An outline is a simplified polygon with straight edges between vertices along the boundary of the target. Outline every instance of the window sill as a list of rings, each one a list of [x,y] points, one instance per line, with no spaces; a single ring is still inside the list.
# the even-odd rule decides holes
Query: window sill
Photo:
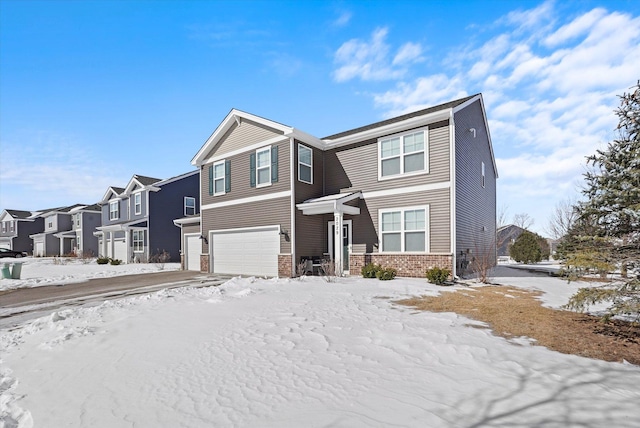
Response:
[[[399,174],[388,176],[378,176],[378,181],[384,181],[397,179],[406,178],[429,174],[429,170],[425,170],[421,171],[407,173]]]

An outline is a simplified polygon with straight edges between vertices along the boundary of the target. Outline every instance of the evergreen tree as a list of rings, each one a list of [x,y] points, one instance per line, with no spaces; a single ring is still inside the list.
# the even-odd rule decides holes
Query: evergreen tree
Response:
[[[569,302],[568,307],[581,310],[590,304],[607,301],[611,303],[608,316],[622,314],[640,316],[640,281],[637,276],[640,265],[640,81],[631,91],[621,96],[621,105],[616,111],[619,121],[617,129],[619,137],[609,144],[605,150],[600,150],[586,159],[591,170],[585,174],[584,202],[577,205],[578,219],[562,245],[562,250],[566,257],[567,265],[576,275],[592,269],[605,275],[608,270],[620,269],[622,278],[610,286],[580,290]]]
[[[548,244],[544,238],[538,235],[528,231],[524,231],[509,248],[510,257],[518,262],[527,264],[540,262],[544,258],[549,258],[549,248]]]

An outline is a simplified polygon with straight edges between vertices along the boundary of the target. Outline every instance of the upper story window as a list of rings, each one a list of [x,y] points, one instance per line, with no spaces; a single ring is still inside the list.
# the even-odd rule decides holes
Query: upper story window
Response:
[[[219,196],[231,191],[230,183],[230,160],[221,160],[209,166],[209,195]]]
[[[7,231],[7,222],[2,222],[2,231],[3,233]]]
[[[76,227],[80,227],[80,224],[81,214],[79,213],[75,214],[74,215],[74,222],[76,226]]]
[[[299,181],[310,184],[313,184],[313,154],[312,149],[298,143],[298,177]]]
[[[381,239],[380,252],[423,252],[427,251],[427,244],[428,206],[421,206],[419,207],[413,207],[381,210],[379,216],[379,223]]]
[[[196,201],[194,197],[185,197],[184,200],[184,215],[187,216],[192,216],[196,214]]]
[[[142,213],[142,203],[141,198],[142,194],[143,193],[139,192],[133,195],[134,199],[134,211],[136,215],[138,215]]]
[[[12,232],[14,232],[15,228],[15,223],[14,221],[10,221],[9,224],[11,233]]]
[[[428,171],[427,130],[416,131],[384,138],[378,141],[379,177],[381,179],[394,177],[409,174],[424,173]]]
[[[260,148],[250,155],[250,183],[251,187],[262,187],[271,185],[273,183],[278,181],[278,146],[269,147]]]
[[[485,165],[483,161],[481,164],[481,184],[484,189],[485,187],[486,182],[485,173]]]
[[[119,219],[119,201],[113,201],[109,203],[110,215],[110,220],[115,220]]]
[[[46,218],[47,227],[48,229],[52,229],[54,224],[54,216],[50,216]]]

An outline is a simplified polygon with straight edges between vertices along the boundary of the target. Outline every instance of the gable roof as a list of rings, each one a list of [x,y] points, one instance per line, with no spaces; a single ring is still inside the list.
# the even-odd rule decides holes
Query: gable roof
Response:
[[[32,216],[34,214],[30,211],[16,210],[8,209],[3,210],[13,218],[13,219],[18,220],[26,219]]]
[[[416,117],[428,115],[439,111],[446,110],[456,107],[480,95],[481,94],[476,94],[467,97],[452,101],[399,116],[349,130],[328,136],[323,138],[323,140],[335,140],[347,136],[360,133],[365,131],[387,126],[395,123],[400,122]]]
[[[232,109],[203,145],[191,161],[192,165],[199,166],[205,162],[211,150],[215,148],[218,143],[226,133],[234,124],[239,123],[245,120],[253,122],[272,129],[282,134],[283,139],[292,137],[316,147],[323,147],[323,142],[319,139],[298,129],[236,109]]]

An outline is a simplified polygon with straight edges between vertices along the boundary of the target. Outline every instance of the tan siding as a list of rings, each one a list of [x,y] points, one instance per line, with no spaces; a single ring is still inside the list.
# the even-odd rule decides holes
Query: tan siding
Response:
[[[378,138],[328,151],[325,155],[326,181],[326,190],[328,194],[336,193],[345,188],[351,188],[363,191],[378,190],[449,181],[449,153],[450,149],[449,138],[449,129],[447,121],[429,126],[429,173],[419,175],[379,181],[378,176]]]
[[[202,226],[203,234],[208,238],[209,231],[262,226],[271,225],[280,225],[285,231],[290,231],[291,222],[290,219],[290,198],[286,197],[276,199],[254,202],[247,204],[242,204],[219,208],[202,210]],[[290,253],[291,246],[284,236],[281,236],[281,253]],[[203,251],[208,253],[208,245],[203,245]]]
[[[203,206],[213,203],[224,202],[249,197],[265,195],[278,192],[290,190],[289,147],[289,140],[271,146],[278,145],[278,160],[279,164],[278,169],[278,182],[274,183],[270,186],[255,188],[250,187],[250,154],[256,151],[247,152],[227,158],[231,162],[230,166],[231,172],[231,191],[226,194],[218,196],[209,195],[209,175],[208,168],[212,163],[207,164],[202,167],[201,174],[202,196],[201,198]]]
[[[198,224],[194,225],[184,225],[182,228],[183,234],[198,233],[200,233],[200,225]]]
[[[283,134],[272,129],[256,123],[243,119],[240,125],[234,123],[227,133],[222,137],[216,146],[208,156],[218,156],[264,141]]]
[[[429,236],[430,252],[435,253],[450,253],[450,240],[451,230],[449,225],[450,213],[449,189],[441,189],[432,191],[406,195],[395,195],[370,199],[360,202],[361,214],[357,216],[344,216],[353,220],[353,253],[378,252],[378,211],[384,209],[423,205],[429,205]]]

